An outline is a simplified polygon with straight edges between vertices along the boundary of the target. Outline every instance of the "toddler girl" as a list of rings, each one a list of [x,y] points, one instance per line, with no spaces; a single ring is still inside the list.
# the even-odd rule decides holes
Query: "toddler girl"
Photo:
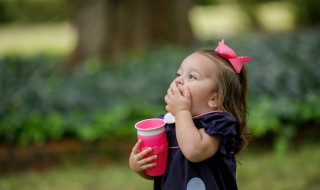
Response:
[[[243,64],[247,61],[252,60],[248,57],[238,57],[234,51],[225,44],[223,39],[215,50],[200,50],[188,56],[182,63],[176,74],[176,78],[171,84],[165,97],[166,106],[166,110],[174,116],[174,121],[165,125],[169,145],[168,160],[165,174],[161,176],[152,177],[145,175],[145,169],[156,166],[153,162],[157,156],[143,157],[153,150],[151,148],[138,152],[141,141],[139,140],[133,148],[129,161],[131,169],[146,179],[154,179],[154,190],[221,190],[225,189],[230,190],[237,189],[236,176],[236,163],[235,156],[246,147],[249,137],[247,133],[247,125],[246,121],[247,111],[246,103],[247,85],[247,68]],[[161,118],[166,117],[162,114]]]

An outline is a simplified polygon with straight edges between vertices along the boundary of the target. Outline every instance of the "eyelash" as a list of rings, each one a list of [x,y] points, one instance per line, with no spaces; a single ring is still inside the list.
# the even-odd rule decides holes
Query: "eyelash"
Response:
[[[193,79],[197,80],[197,78],[193,75],[189,75],[189,79]]]
[[[197,78],[193,75],[189,75],[189,77],[187,78],[197,80]],[[177,73],[176,76],[176,78],[180,77],[181,75]]]

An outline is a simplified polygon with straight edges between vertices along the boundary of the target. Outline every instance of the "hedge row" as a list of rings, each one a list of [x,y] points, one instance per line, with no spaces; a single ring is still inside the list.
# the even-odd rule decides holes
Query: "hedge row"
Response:
[[[49,140],[70,137],[78,138],[87,141],[110,138],[124,138],[133,137],[135,132],[133,126],[135,122],[141,119],[155,116],[165,111],[163,97],[181,61],[189,54],[199,48],[182,49],[166,46],[151,49],[142,55],[129,55],[118,63],[116,67],[106,67],[104,63],[91,61],[81,66],[71,73],[65,73],[59,70],[59,58],[42,55],[31,58],[23,58],[15,56],[1,58],[0,66],[0,141],[14,143],[44,142]],[[320,123],[320,79],[318,70],[320,66],[320,42],[319,29],[314,29],[288,34],[262,35],[251,38],[245,36],[237,39],[226,39],[228,45],[232,46],[239,55],[248,55],[253,58],[253,62],[248,63],[250,75],[249,80],[249,120],[250,128],[254,136],[258,138],[270,133],[277,135],[279,140],[289,138],[301,129],[297,127],[309,122]],[[203,45],[212,48],[217,44],[218,39]]]

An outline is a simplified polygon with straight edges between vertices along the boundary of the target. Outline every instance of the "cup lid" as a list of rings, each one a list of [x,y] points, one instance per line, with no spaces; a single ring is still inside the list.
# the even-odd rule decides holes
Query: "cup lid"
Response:
[[[139,130],[146,130],[144,131],[157,129],[163,127],[164,127],[165,123],[166,123],[163,119],[155,118],[150,118],[152,119],[148,119],[142,120],[140,121],[135,124],[135,128]]]

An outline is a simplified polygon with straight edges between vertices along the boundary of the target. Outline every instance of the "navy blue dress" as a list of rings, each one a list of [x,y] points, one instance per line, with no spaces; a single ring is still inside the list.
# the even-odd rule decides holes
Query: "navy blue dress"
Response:
[[[175,130],[175,124],[166,124],[166,131],[169,145],[168,160],[165,175],[154,177],[154,190],[237,190],[236,177],[236,162],[234,153],[234,149],[237,142],[236,121],[231,115],[225,112],[210,112],[210,113],[193,118],[194,123],[198,129],[203,128],[208,135],[218,135],[221,142],[219,149],[215,155],[206,160],[196,163],[187,160],[178,146]],[[159,117],[163,119],[163,115]]]

